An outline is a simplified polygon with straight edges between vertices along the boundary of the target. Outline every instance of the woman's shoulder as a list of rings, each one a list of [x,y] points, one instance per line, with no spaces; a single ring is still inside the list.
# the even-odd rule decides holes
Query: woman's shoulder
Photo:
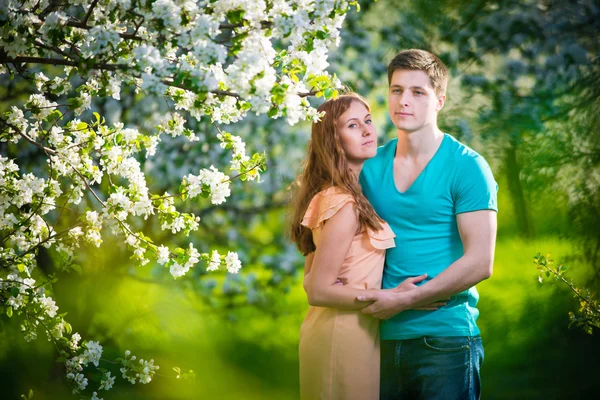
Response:
[[[348,203],[355,204],[355,199],[351,194],[336,186],[332,186],[321,191],[315,194],[308,207],[301,224],[309,228],[313,229],[322,225],[324,221],[332,217]]]
[[[348,192],[338,186],[331,186],[329,187],[324,189],[317,193],[314,197],[318,196],[322,198],[340,197],[344,197],[347,196],[352,197],[352,195]]]

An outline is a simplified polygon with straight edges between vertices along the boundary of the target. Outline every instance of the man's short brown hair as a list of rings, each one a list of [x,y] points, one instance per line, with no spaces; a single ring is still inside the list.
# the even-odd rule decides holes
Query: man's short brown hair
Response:
[[[437,95],[445,94],[449,75],[448,69],[444,63],[436,56],[428,51],[417,49],[404,50],[397,54],[388,66],[388,84],[390,84],[393,74],[396,70],[419,70],[425,72],[430,79],[433,88]]]

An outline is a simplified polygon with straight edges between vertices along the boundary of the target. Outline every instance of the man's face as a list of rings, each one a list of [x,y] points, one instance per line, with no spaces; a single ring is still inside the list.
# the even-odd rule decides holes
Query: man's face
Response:
[[[445,95],[438,96],[432,87],[430,79],[425,72],[418,70],[396,70],[393,74],[390,84],[388,96],[388,107],[390,116],[397,129],[409,133],[414,132],[431,125],[435,126],[437,119],[437,114],[444,104],[445,99]]]

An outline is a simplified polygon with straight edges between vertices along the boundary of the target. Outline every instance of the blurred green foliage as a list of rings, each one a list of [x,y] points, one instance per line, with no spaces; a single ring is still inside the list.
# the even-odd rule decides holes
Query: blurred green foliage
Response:
[[[598,41],[600,4],[596,1],[532,1],[384,0],[361,2],[361,13],[349,13],[339,50],[331,57],[331,71],[370,100],[381,139],[395,136],[386,110],[387,63],[399,49],[416,47],[428,49],[440,55],[452,70],[447,103],[439,118],[442,129],[472,146],[489,160],[499,184],[499,234],[493,278],[480,284],[480,324],[486,353],[483,374],[484,399],[550,399],[595,397],[600,389],[595,361],[600,355],[600,336],[569,326],[569,311],[577,310],[578,302],[558,285],[540,284],[531,258],[540,251],[550,251],[558,263],[569,263],[569,277],[596,293],[600,283],[598,268],[600,212],[599,72]],[[247,187],[235,182],[230,201],[217,209],[202,199],[183,208],[202,217],[201,229],[194,236],[201,250],[236,248],[245,266],[240,275],[209,274],[199,269],[176,282],[158,265],[136,268],[116,239],[108,239],[100,250],[84,248],[79,257],[82,273],[63,273],[54,290],[57,303],[68,316],[74,330],[100,341],[110,358],[120,356],[127,348],[142,358],[154,358],[160,373],[148,386],[120,383],[105,399],[293,399],[298,397],[297,344],[300,324],[308,307],[301,284],[303,260],[285,236],[287,188],[298,170],[310,127],[306,124],[291,128],[283,121],[257,117],[226,129],[244,138],[250,151],[266,151],[269,167],[261,184]],[[14,399],[33,390],[34,399],[71,399],[52,345],[43,338],[26,344],[15,325],[4,317],[0,337],[0,385],[4,398]],[[190,126],[202,140],[192,144],[176,138],[160,144],[160,158],[144,163],[150,188],[157,193],[179,183],[182,176],[223,158],[211,124],[190,120]],[[151,131],[161,113],[167,112],[160,100],[123,91],[121,103],[105,99],[93,105],[111,123],[119,121]],[[2,81],[0,112],[33,90],[25,80]],[[1,152],[17,159],[33,171],[43,158],[33,148],[0,146]],[[42,253],[38,259],[42,275],[59,271],[60,263],[52,254]],[[152,233],[158,242],[175,242],[183,239],[164,234],[151,223],[137,227]],[[195,373],[195,378],[177,380],[174,368]],[[104,366],[119,376],[118,367]]]

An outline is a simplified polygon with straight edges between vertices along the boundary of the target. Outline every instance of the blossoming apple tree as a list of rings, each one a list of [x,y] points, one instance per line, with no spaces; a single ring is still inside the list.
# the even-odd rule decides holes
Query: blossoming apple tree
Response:
[[[36,271],[36,256],[42,247],[71,264],[77,256],[77,249],[84,244],[101,246],[105,232],[121,236],[139,265],[154,262],[164,265],[175,279],[184,276],[191,268],[222,269],[238,274],[242,263],[234,250],[221,255],[217,250],[200,253],[192,242],[182,247],[157,244],[133,223],[137,219],[156,218],[164,231],[188,235],[203,223],[195,214],[178,211],[176,204],[202,195],[218,206],[228,199],[232,180],[255,181],[266,168],[265,154],[248,154],[242,138],[225,131],[222,126],[243,120],[248,113],[265,114],[272,118],[284,117],[292,125],[303,119],[313,120],[320,117],[306,99],[310,96],[335,97],[339,81],[326,72],[328,49],[338,44],[341,25],[352,1],[332,0],[211,0],[197,1],[175,0],[63,1],[49,0],[2,1],[0,11],[0,74],[28,84],[34,92],[21,104],[11,106],[0,118],[0,312],[20,325],[25,341],[35,340],[40,331],[55,344],[74,393],[90,392],[96,400],[100,390],[110,390],[116,378],[101,368],[103,350],[99,342],[83,338],[71,328],[51,296],[58,275],[46,276]],[[154,157],[161,161],[156,148],[164,136],[184,136],[191,142],[200,140],[188,123],[192,119],[212,122],[222,149],[232,152],[228,171],[211,164],[180,177],[181,186],[165,193],[151,193],[139,160]],[[103,97],[119,100],[124,86],[144,95],[153,96],[168,104],[170,112],[153,131],[132,128],[118,122],[109,125],[95,109],[95,102]],[[138,360],[128,351],[117,361],[123,378],[132,383],[149,383],[158,369],[153,360]],[[33,169],[19,163],[9,150],[26,146],[42,155],[45,162]],[[94,390],[84,372],[95,367],[103,376]]]

